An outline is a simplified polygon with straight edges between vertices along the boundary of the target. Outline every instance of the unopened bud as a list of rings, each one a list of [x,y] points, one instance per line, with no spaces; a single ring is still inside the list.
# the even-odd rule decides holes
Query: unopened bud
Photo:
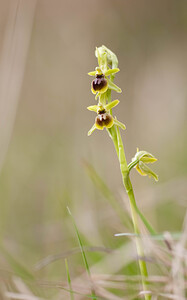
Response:
[[[158,176],[152,169],[147,166],[148,165],[146,164],[153,163],[158,160],[151,154],[146,151],[139,151],[139,149],[137,149],[137,153],[136,154],[132,160],[132,163],[135,168],[136,166],[136,170],[138,171],[140,175],[145,176],[153,177],[157,182],[158,180]]]

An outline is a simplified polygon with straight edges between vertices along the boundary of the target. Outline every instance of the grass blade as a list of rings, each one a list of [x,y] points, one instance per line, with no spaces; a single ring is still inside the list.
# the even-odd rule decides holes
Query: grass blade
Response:
[[[73,300],[74,300],[74,296],[72,288],[71,279],[69,270],[68,263],[67,259],[65,259],[65,263],[67,276],[68,283],[70,291],[70,299]]]
[[[91,274],[88,262],[86,256],[83,246],[79,232],[74,219],[69,208],[67,207],[68,212],[72,219],[72,220],[75,230],[78,240],[80,249],[81,249],[82,256],[86,270],[88,275],[91,281]],[[96,300],[97,298],[95,294],[95,291],[92,289],[91,293],[93,294],[91,295],[93,300]]]

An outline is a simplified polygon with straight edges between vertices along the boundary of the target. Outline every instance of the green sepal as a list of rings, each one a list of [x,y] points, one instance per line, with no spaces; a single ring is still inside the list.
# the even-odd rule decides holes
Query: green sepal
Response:
[[[109,69],[106,71],[105,72],[105,76],[110,76],[108,75],[114,74],[120,71],[119,68],[115,68],[113,69]]]
[[[88,132],[88,136],[90,136],[96,129],[96,125],[94,124],[90,130]]]
[[[91,106],[87,107],[87,108],[89,111],[93,111],[97,113],[98,107],[98,105],[95,105]]]
[[[141,158],[141,161],[145,163],[153,163],[157,161],[158,160],[154,157],[147,157],[145,156]]]
[[[116,99],[116,100],[113,101],[109,103],[105,106],[105,109],[108,111],[118,105],[120,101]]]
[[[136,167],[138,166],[141,171],[143,174],[142,174],[143,176],[148,175],[150,177],[152,177],[156,180],[154,181],[158,181],[158,175],[154,172],[145,164],[141,161],[140,161],[138,165]],[[144,174],[146,175],[143,175]]]
[[[152,154],[147,152],[148,151],[139,151],[138,147],[137,149],[137,153],[136,153],[134,158],[133,160],[139,159],[137,160],[140,161],[141,161],[145,163],[153,163],[157,161],[157,160]]]
[[[126,126],[115,118],[114,120],[114,124],[124,130],[126,129]]]
[[[121,93],[123,91],[109,79],[108,80],[108,88],[117,92],[117,93]]]
[[[87,74],[90,76],[95,76],[97,73],[97,71],[92,71]]]

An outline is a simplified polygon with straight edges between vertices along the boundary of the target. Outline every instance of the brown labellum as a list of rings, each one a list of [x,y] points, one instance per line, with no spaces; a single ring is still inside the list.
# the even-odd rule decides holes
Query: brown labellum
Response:
[[[107,80],[104,76],[103,74],[99,75],[96,75],[96,77],[92,82],[92,89],[96,92],[105,92],[107,89],[108,84]]]
[[[106,113],[102,113],[104,114],[100,114],[96,117],[95,122],[97,128],[99,129],[103,129],[104,127],[111,128],[113,125],[113,118],[110,114]]]

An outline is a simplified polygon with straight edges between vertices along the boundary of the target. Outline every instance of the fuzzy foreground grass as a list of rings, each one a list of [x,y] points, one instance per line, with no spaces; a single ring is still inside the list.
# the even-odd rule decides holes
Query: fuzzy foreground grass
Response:
[[[16,259],[5,247],[1,246],[1,254],[9,265],[10,267],[1,271],[0,296],[2,300],[7,299],[41,300],[48,299],[107,299],[111,300],[128,299],[142,299],[144,293],[141,289],[141,276],[135,275],[137,268],[137,259],[136,252],[134,248],[134,235],[127,232],[126,236],[119,236],[115,238],[120,242],[115,249],[90,246],[84,245],[85,237],[80,232],[76,224],[74,219],[70,213],[69,217],[71,226],[74,230],[74,239],[77,234],[79,247],[66,252],[49,256],[37,263],[36,268],[31,271]],[[182,300],[186,299],[187,287],[187,267],[186,263],[187,259],[186,245],[187,239],[187,218],[185,218],[182,232],[174,234],[168,232],[153,238],[147,233],[141,237],[143,245],[146,245],[146,255],[144,258],[153,274],[148,277],[147,283],[153,299],[171,299]],[[86,168],[92,181],[97,187],[102,195],[109,201],[110,204],[114,209],[112,200],[115,196],[103,180],[99,180],[99,176],[93,167],[87,165]],[[56,263],[60,264],[66,274],[62,280],[46,277],[46,272],[42,277],[42,271],[45,271]],[[83,258],[83,262],[79,261],[82,271],[77,275],[71,272],[73,259],[75,255]],[[130,221],[124,224],[122,219],[122,226],[131,232],[132,226]],[[115,212],[119,213],[120,203]],[[108,269],[108,274],[101,272]],[[125,269],[127,275],[123,274]],[[128,213],[126,212],[127,219],[128,221]],[[113,269],[113,273],[109,272]]]

